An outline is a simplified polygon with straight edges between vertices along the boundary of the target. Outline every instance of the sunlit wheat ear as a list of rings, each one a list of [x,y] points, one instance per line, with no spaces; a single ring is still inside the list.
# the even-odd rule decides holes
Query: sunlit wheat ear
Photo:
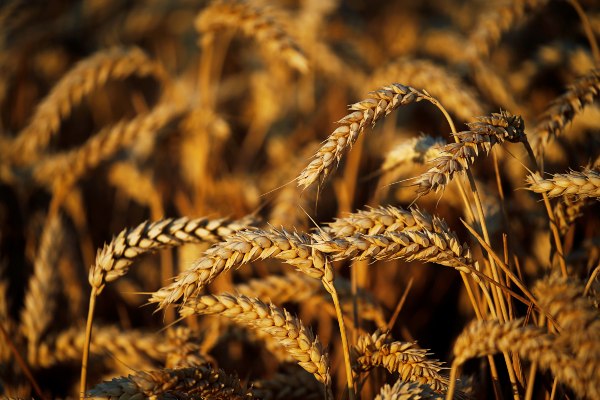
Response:
[[[196,29],[200,34],[226,28],[242,30],[243,34],[254,39],[262,46],[266,47],[275,57],[279,57],[291,67],[303,73],[308,72],[308,61],[294,40],[275,19],[269,17],[265,11],[256,6],[244,1],[232,0],[215,2],[200,12],[195,22]]]
[[[369,87],[374,87],[378,85],[401,80],[406,84],[415,87],[426,88],[429,93],[443,104],[446,109],[464,121],[468,121],[474,116],[483,114],[484,110],[474,90],[465,83],[451,70],[424,59],[400,58],[375,70],[369,79]]]
[[[320,252],[312,247],[314,240],[310,235],[299,233],[291,233],[284,230],[272,230],[268,231],[255,229],[241,231],[229,236],[222,242],[214,245],[206,251],[202,257],[194,262],[191,268],[183,272],[175,278],[175,282],[154,292],[150,300],[151,303],[158,303],[158,308],[161,309],[182,299],[184,303],[191,297],[197,294],[220,274],[229,270],[257,260],[272,258],[278,259],[294,266],[307,275],[320,280],[324,275],[325,256]]]
[[[403,381],[409,381],[428,384],[434,392],[443,393],[448,387],[448,379],[439,374],[442,369],[442,362],[428,359],[428,350],[421,349],[414,343],[394,341],[389,334],[377,331],[372,334],[361,335],[356,346],[352,347],[351,353],[353,362],[353,367],[356,371],[365,372],[377,367],[383,367],[393,373],[398,373]]]
[[[267,379],[263,379],[252,382],[252,386],[251,393],[257,398],[268,400],[318,400],[323,398],[321,385],[310,374],[303,370],[298,368],[294,369],[288,368],[285,372],[278,373]]]
[[[39,158],[39,153],[44,150],[52,138],[59,130],[61,121],[71,113],[72,109],[80,103],[84,97],[105,85],[107,81],[112,80],[124,79],[130,76],[153,77],[159,81],[165,83],[168,77],[163,67],[158,63],[152,60],[141,50],[137,48],[116,48],[95,53],[78,63],[68,72],[61,79],[39,105],[31,119],[28,126],[23,129],[9,148],[6,156],[18,163],[29,163]]]
[[[307,187],[319,180],[324,180],[340,161],[344,154],[348,151],[368,125],[373,125],[380,119],[401,106],[420,101],[429,97],[424,93],[410,87],[395,83],[370,93],[368,98],[348,107],[352,112],[337,122],[340,126],[326,139],[325,143],[318,151],[311,162],[300,174],[297,179],[299,186]]]
[[[393,386],[386,384],[381,388],[374,400],[418,400],[425,399],[442,400],[446,397],[444,395],[434,391],[429,385],[406,381],[401,378],[395,382]]]
[[[573,389],[578,396],[590,398],[597,398],[598,390],[598,377],[596,365],[584,365],[557,341],[557,336],[548,334],[541,328],[530,326],[523,326],[523,319],[517,319],[503,323],[496,321],[476,321],[470,324],[461,334],[456,341],[453,350],[455,358],[453,369],[469,359],[504,352],[516,352],[522,359],[537,363],[541,369],[548,370],[561,382]]]
[[[284,347],[288,353],[294,357],[300,366],[313,375],[321,382],[328,386],[330,383],[328,355],[324,350],[319,340],[315,338],[311,331],[304,326],[300,320],[290,314],[285,309],[272,305],[267,305],[256,298],[249,298],[243,295],[237,296],[229,294],[222,295],[209,295],[192,298],[187,300],[180,310],[182,317],[197,314],[215,314],[231,319],[237,323],[250,328],[260,330],[270,335],[272,339]]]
[[[100,293],[107,283],[113,281],[126,274],[135,259],[144,254],[158,250],[182,245],[188,243],[218,242],[239,230],[247,227],[253,223],[253,218],[246,218],[238,220],[200,218],[193,219],[183,217],[178,219],[170,218],[154,222],[145,222],[134,228],[128,228],[124,230],[108,244],[98,251],[95,264],[89,270],[89,284]]]
[[[46,334],[56,316],[57,298],[60,291],[60,282],[58,274],[58,264],[63,244],[64,229],[59,216],[54,216],[45,224],[42,234],[38,251],[34,263],[34,271],[29,281],[29,287],[25,296],[25,304],[21,316],[21,332],[27,339],[29,364],[37,364],[37,354],[40,343]]]
[[[513,29],[521,22],[532,15],[535,11],[541,8],[547,4],[550,0],[512,0],[507,3],[502,3],[502,6],[484,13],[477,21],[475,28],[472,31],[468,41],[467,56],[473,58],[487,57],[492,49],[498,44],[505,33]]]
[[[453,179],[455,173],[464,173],[469,167],[471,162],[482,152],[488,153],[495,144],[501,144],[507,141],[516,142],[525,140],[524,123],[522,117],[503,111],[499,114],[495,113],[490,116],[479,117],[477,122],[467,124],[471,130],[457,133],[459,142],[447,144],[441,148],[441,156],[432,161],[433,167],[423,174],[416,178],[417,194],[422,195],[442,189]]]
[[[539,174],[529,175],[527,178],[528,189],[537,193],[546,193],[548,197],[558,197],[562,196],[578,198],[600,198],[600,172],[590,169],[586,169],[582,171],[573,171],[563,174],[555,174],[549,179],[542,179]]]
[[[600,94],[600,69],[594,69],[582,77],[581,77],[568,87],[566,92],[552,102],[541,116],[531,135],[533,149],[540,154],[549,142],[560,135],[577,114],[581,112],[583,108],[592,103],[597,99]]]
[[[373,259],[387,261],[395,259],[403,259],[407,261],[417,261],[432,262],[470,272],[469,266],[475,265],[469,248],[466,244],[461,244],[455,233],[451,231],[445,222],[441,219],[416,209],[408,211],[390,206],[386,208],[381,207],[352,214],[344,218],[339,218],[323,231],[314,235],[316,241],[313,247],[331,256],[333,260],[350,259]]]
[[[179,398],[248,399],[248,390],[243,387],[237,377],[228,375],[221,369],[214,369],[211,365],[207,365],[176,369],[167,369],[152,371],[140,371],[126,377],[118,378],[97,385],[88,392],[88,396],[93,399],[128,400],[147,398],[159,398],[164,399]]]

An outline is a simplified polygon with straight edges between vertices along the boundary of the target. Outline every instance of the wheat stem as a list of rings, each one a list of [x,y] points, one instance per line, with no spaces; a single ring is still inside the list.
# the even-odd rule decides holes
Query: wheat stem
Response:
[[[93,318],[97,295],[98,295],[98,289],[94,286],[91,291],[88,309],[88,315],[86,324],[85,339],[83,350],[81,370],[80,383],[80,400],[84,400],[86,398],[87,384],[87,374],[89,358],[90,344],[91,343],[92,327]]]
[[[346,372],[347,386],[350,400],[354,400],[356,396],[355,393],[354,380],[350,357],[350,353],[343,315],[338,295],[336,290],[333,284],[334,274],[333,268],[330,261],[326,259],[324,269],[325,273],[322,279],[323,284],[326,290],[331,294],[336,311],[344,355],[344,359]]]

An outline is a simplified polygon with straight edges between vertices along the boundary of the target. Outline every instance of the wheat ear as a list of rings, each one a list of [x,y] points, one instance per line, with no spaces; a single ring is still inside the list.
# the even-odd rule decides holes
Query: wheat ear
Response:
[[[523,319],[517,319],[502,323],[495,321],[476,321],[468,326],[458,338],[455,343],[453,352],[455,357],[453,365],[453,372],[468,359],[503,352],[515,352],[522,358],[537,363],[543,369],[550,370],[558,380],[565,383],[575,391],[578,396],[593,398],[598,398],[592,395],[598,393],[598,382],[597,371],[594,366],[582,365],[562,347],[556,343],[556,336],[548,334],[540,328],[529,326],[523,327]]]
[[[91,355],[104,361],[109,360],[113,357],[126,366],[138,368],[150,368],[155,365],[163,363],[169,353],[176,350],[163,336],[137,330],[124,330],[114,326],[94,326],[94,335],[90,348]],[[35,366],[41,368],[50,368],[58,364],[76,365],[81,359],[86,337],[80,327],[72,327],[47,337],[39,346],[37,350],[38,356]]]
[[[551,179],[543,179],[537,174],[527,176],[527,189],[538,193],[546,193],[548,197],[570,196],[580,198],[600,198],[600,172],[589,169],[581,171],[573,171],[563,174],[554,174]]]
[[[143,51],[137,48],[115,48],[96,53],[80,62],[63,76],[37,108],[28,126],[23,129],[9,148],[7,154],[16,164],[28,163],[38,158],[39,154],[48,144],[53,136],[59,131],[61,120],[70,114],[73,108],[79,104],[85,96],[100,88],[109,80],[123,79],[133,75],[142,77],[151,76],[164,83],[167,79],[167,74],[162,66],[148,57]]]
[[[239,29],[247,36],[255,39],[262,46],[268,49],[271,53],[280,57],[291,67],[302,73],[308,72],[308,61],[292,37],[275,19],[268,17],[266,12],[260,8],[243,1],[220,1],[212,4],[200,12],[195,22],[196,30],[201,34],[225,28]]]
[[[29,283],[29,287],[25,296],[24,306],[21,316],[21,330],[28,343],[28,355],[29,363],[33,365],[37,363],[37,354],[40,343],[50,327],[56,313],[56,297],[59,292],[58,261],[60,256],[63,237],[63,229],[59,216],[54,216],[45,224],[40,241],[39,249],[34,264],[34,271]]]
[[[140,115],[129,121],[123,121],[102,130],[88,140],[80,147],[70,151],[45,158],[34,168],[33,175],[36,180],[56,189],[60,185],[69,186],[85,173],[113,155],[119,150],[132,146],[140,137],[147,135],[156,135],[159,130],[182,115],[184,111],[182,107],[169,104],[161,104],[145,114]]]
[[[488,154],[492,147],[505,141],[516,142],[525,140],[524,123],[520,116],[514,116],[507,112],[503,111],[499,114],[495,113],[488,117],[479,117],[477,122],[469,123],[469,131],[460,132],[455,135],[459,141],[455,143],[449,143],[441,148],[441,156],[431,162],[435,165],[423,174],[416,178],[417,194],[422,195],[442,189],[452,180],[455,173],[461,173],[468,170],[472,161],[481,152]]]
[[[529,16],[537,9],[541,8],[547,4],[549,0],[512,0],[507,4],[486,13],[479,18],[475,27],[472,32],[468,41],[468,46],[467,55],[471,58],[481,58],[489,56],[491,49],[499,43],[504,33],[509,31]]]
[[[128,269],[136,258],[143,254],[157,250],[181,245],[185,243],[197,243],[222,239],[222,235],[228,235],[236,230],[247,226],[248,220],[233,222],[225,220],[209,220],[205,218],[197,219],[179,218],[181,219],[167,219],[156,222],[145,222],[132,229],[125,229],[107,245],[97,253],[95,264],[91,267],[88,276],[88,280],[92,288],[90,296],[86,326],[86,338],[83,350],[80,387],[80,397],[83,397],[86,391],[86,378],[89,355],[89,350],[96,299],[107,283],[115,280],[127,273]]]
[[[407,382],[402,379],[398,379],[393,386],[386,384],[381,388],[379,393],[375,398],[375,400],[422,400],[426,399],[439,400],[445,399],[443,395],[434,391],[428,384],[420,384],[413,382]]]
[[[410,87],[395,83],[370,93],[368,98],[348,106],[352,112],[336,122],[341,125],[326,139],[325,143],[317,152],[310,163],[300,174],[297,179],[299,186],[308,187],[316,181],[325,179],[335,166],[334,163],[339,163],[344,153],[348,151],[368,125],[373,125],[380,119],[401,106],[430,98],[426,94]]]
[[[222,295],[207,295],[188,299],[179,312],[184,317],[196,314],[201,314],[205,315],[216,314],[229,318],[243,326],[263,331],[270,335],[274,340],[284,347],[289,354],[297,361],[300,366],[313,375],[321,382],[328,386],[330,383],[328,355],[324,350],[319,340],[302,323],[298,318],[294,317],[286,310],[272,304],[268,305],[256,298],[249,298],[243,295],[237,296],[229,294]]]
[[[357,345],[352,347],[352,356],[354,369],[363,373],[375,367],[384,367],[390,372],[399,374],[401,380],[422,383],[429,385],[431,389],[439,393],[445,392],[448,387],[448,379],[439,374],[442,368],[442,362],[428,359],[428,351],[420,348],[414,343],[394,341],[389,334],[377,331],[372,334],[366,334],[359,337]]]
[[[594,69],[582,77],[581,77],[568,87],[566,92],[554,100],[540,117],[538,122],[532,133],[532,147],[540,154],[550,141],[561,134],[569,122],[588,105],[594,102],[600,93],[600,69]]]
[[[150,302],[158,304],[159,310],[182,299],[184,303],[191,297],[197,294],[221,273],[254,261],[270,258],[279,259],[296,267],[307,275],[320,280],[324,275],[325,256],[318,251],[311,247],[313,240],[309,235],[298,233],[291,233],[284,230],[274,230],[268,231],[256,229],[237,232],[227,237],[224,242],[216,244],[205,252],[203,257],[197,260],[192,267],[176,277],[174,283],[153,293]]]
[[[252,394],[256,397],[265,400],[317,400],[322,398],[321,388],[317,381],[312,376],[302,369],[294,369],[288,368],[286,372],[278,373],[268,379],[257,380],[252,383]]]
[[[177,399],[196,399],[200,398],[221,399],[248,399],[248,391],[241,384],[237,377],[227,375],[222,369],[217,370],[207,364],[206,365],[175,369],[165,369],[154,371],[141,371],[123,378],[116,378],[111,381],[99,384],[89,391],[85,398],[120,400],[130,400],[146,398]]]
[[[106,284],[117,279],[127,273],[135,259],[147,253],[162,249],[179,246],[188,243],[208,243],[220,241],[237,231],[246,227],[254,222],[250,217],[239,220],[217,219],[200,218],[194,219],[184,217],[176,219],[169,218],[153,222],[145,222],[133,228],[128,228],[122,231],[97,253],[96,261],[89,272],[89,284],[100,293]]]

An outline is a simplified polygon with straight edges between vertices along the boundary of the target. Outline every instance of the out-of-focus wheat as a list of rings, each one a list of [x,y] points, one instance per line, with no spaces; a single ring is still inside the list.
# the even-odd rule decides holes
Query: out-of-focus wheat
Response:
[[[223,370],[217,370],[206,364],[206,365],[176,369],[166,369],[147,372],[141,371],[124,378],[116,378],[111,381],[98,384],[88,392],[88,396],[93,399],[128,400],[143,398],[184,399],[202,398],[219,399],[246,399],[248,392],[241,384],[237,377],[227,375]]]
[[[123,79],[133,75],[144,77],[149,76],[155,77],[159,82],[165,82],[168,76],[162,66],[148,57],[141,49],[135,48],[128,49],[120,48],[116,48],[95,53],[88,58],[81,61],[72,69],[55,85],[50,93],[38,106],[28,126],[21,131],[19,135],[9,147],[7,153],[2,155],[18,163],[28,163],[37,159],[40,151],[44,150],[53,136],[59,131],[61,120],[70,114],[73,108],[82,101],[85,96],[101,87],[110,79]]]

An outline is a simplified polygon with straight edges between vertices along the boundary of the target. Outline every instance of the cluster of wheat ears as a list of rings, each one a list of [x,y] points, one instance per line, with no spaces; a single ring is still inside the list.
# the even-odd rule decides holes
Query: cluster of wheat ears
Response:
[[[600,398],[600,108],[595,103],[600,95],[600,4],[593,0],[418,1],[265,0],[13,1],[0,5],[0,371],[0,395],[16,398],[183,399],[508,399]]]

